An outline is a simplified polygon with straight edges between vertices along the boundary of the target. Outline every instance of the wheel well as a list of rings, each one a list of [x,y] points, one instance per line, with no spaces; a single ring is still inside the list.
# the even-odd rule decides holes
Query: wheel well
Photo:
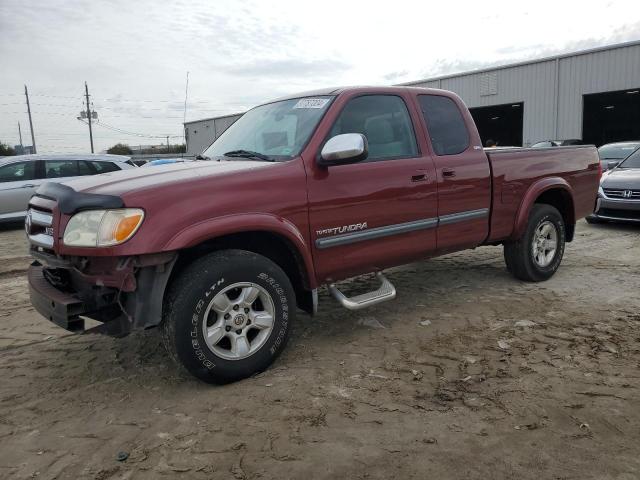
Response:
[[[263,231],[251,231],[227,235],[211,239],[179,252],[179,257],[171,275],[173,277],[179,274],[181,270],[199,257],[217,250],[232,249],[246,250],[266,257],[278,265],[286,274],[290,280],[295,291],[298,307],[310,313],[313,311],[313,300],[310,288],[309,278],[303,259],[298,251],[290,241],[274,233]]]
[[[575,214],[572,196],[567,190],[560,188],[555,188],[544,192],[536,199],[535,203],[540,204],[547,204],[556,208],[562,215],[565,225],[565,238],[567,242],[571,242],[573,240],[575,229]]]

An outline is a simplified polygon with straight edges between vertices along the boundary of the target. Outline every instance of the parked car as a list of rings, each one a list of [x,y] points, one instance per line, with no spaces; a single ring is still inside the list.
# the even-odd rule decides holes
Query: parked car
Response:
[[[284,348],[298,308],[311,313],[317,311],[318,288],[325,283],[340,305],[352,311],[395,298],[396,291],[381,269],[482,245],[503,244],[507,269],[518,279],[535,282],[549,279],[560,266],[566,243],[574,238],[575,222],[592,212],[601,173],[597,150],[591,146],[524,149],[484,150],[471,114],[457,94],[440,90],[405,87],[329,89],[288,97],[259,106],[245,113],[202,154],[212,160],[138,169],[130,174],[114,173],[108,178],[77,179],[64,185],[44,184],[31,201],[27,227],[31,255],[37,260],[28,273],[32,305],[47,319],[71,331],[84,331],[84,316],[101,321],[98,330],[115,336],[160,325],[167,350],[195,376],[207,382],[225,382],[247,377],[268,367]],[[334,282],[376,271],[381,287],[355,297],[346,296]]]
[[[546,140],[537,142],[530,146],[533,148],[545,148],[561,146],[565,146],[582,145],[583,141],[579,139],[566,139],[564,140]]]
[[[614,168],[608,171],[603,175],[599,189],[593,214],[587,217],[587,222],[592,223],[607,221],[627,222],[640,223],[640,148],[636,148],[635,151]]]
[[[605,144],[598,148],[599,155],[604,172],[615,167],[635,152],[640,149],[640,141],[628,141],[626,142],[620,142]]]
[[[181,163],[190,162],[195,160],[192,158],[161,158],[159,159],[150,160],[141,166],[145,167],[163,165]]]
[[[0,160],[0,222],[10,222],[24,219],[27,212],[28,201],[40,184],[50,181],[63,182],[75,177],[135,168],[129,157],[116,155],[51,155],[33,154],[27,155],[6,157]]]

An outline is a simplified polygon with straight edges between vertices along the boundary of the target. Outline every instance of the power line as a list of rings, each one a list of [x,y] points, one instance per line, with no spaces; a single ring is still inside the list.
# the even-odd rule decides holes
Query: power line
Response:
[[[123,134],[134,136],[141,138],[166,138],[167,136],[171,138],[177,138],[183,135],[156,135],[146,134],[124,130],[106,123],[100,120],[98,120],[95,124],[110,130]]]

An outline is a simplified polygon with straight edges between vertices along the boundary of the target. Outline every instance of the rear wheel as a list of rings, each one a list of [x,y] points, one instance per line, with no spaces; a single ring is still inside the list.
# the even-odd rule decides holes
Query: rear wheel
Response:
[[[516,278],[526,281],[537,282],[549,279],[559,267],[563,256],[565,245],[565,225],[561,214],[556,208],[545,204],[535,204],[531,211],[525,231],[521,238],[516,241],[505,244],[504,249],[504,255],[507,268]]]
[[[199,259],[186,268],[172,284],[167,295],[163,311],[163,339],[168,352],[192,374],[205,382],[214,383],[224,383],[248,377],[267,368],[284,349],[295,313],[295,296],[288,277],[277,265],[265,257],[250,252],[238,250],[228,250],[213,253]]]

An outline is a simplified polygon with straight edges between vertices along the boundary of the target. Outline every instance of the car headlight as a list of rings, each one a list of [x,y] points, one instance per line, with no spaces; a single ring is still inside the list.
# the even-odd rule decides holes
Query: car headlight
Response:
[[[94,210],[77,213],[71,218],[65,229],[63,240],[64,244],[69,246],[98,247],[118,245],[126,241],[134,235],[144,219],[144,211],[136,208],[123,208],[125,209],[102,210]]]
[[[598,189],[598,194],[603,197],[605,196],[604,193],[604,191],[602,185],[600,185]]]

